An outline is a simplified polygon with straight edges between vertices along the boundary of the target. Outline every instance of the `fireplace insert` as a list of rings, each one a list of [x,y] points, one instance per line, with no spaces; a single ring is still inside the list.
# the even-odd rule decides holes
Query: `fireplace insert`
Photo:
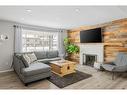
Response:
[[[97,55],[87,54],[83,54],[83,65],[87,65],[93,67],[94,65],[94,63],[97,59]]]

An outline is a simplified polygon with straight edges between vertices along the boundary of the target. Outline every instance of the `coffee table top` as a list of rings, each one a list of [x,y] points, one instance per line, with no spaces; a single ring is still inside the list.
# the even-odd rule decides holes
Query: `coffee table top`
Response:
[[[76,64],[76,62],[65,60],[61,60],[57,61],[51,61],[50,63],[54,64],[58,66],[61,66],[69,64]]]

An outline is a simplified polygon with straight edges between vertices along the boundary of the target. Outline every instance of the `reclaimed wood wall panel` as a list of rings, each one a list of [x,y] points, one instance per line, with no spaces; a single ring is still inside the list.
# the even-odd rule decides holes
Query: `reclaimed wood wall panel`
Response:
[[[117,20],[114,21],[102,24],[95,25],[91,26],[84,26],[73,29],[68,30],[68,36],[72,43],[74,43],[80,45],[80,31],[85,30],[87,30],[100,27],[102,28],[103,37],[104,51],[104,61],[114,61],[115,58],[118,52],[127,52],[127,18],[123,19]],[[73,59],[75,58],[73,56],[69,56]]]
[[[115,58],[118,52],[127,52],[127,46],[126,48],[127,42],[127,21],[124,21],[124,24],[122,21],[122,23],[120,22],[116,24],[114,23],[113,25],[106,27],[102,28],[104,29],[103,38],[104,36],[104,44],[106,43],[110,43],[105,45],[104,46],[104,57],[105,61],[111,61],[115,60]]]

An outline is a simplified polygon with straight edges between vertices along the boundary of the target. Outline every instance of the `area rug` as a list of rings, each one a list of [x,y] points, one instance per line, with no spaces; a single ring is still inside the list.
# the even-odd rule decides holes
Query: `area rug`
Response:
[[[80,81],[88,78],[92,76],[92,75],[84,73],[85,72],[81,72],[76,70],[76,73],[68,74],[70,75],[66,75],[63,77],[59,77],[61,76],[54,74],[56,73],[52,73],[50,80],[49,78],[48,80],[60,88],[63,88],[67,86]]]

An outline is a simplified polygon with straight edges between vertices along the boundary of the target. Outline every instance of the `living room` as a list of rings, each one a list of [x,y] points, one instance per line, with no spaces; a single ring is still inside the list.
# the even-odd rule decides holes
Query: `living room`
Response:
[[[126,76],[127,66],[127,30],[126,25],[127,27],[127,7],[125,6],[0,6],[0,10],[2,14],[0,14],[0,71],[0,89],[126,89],[127,87],[126,83],[127,75]]]

